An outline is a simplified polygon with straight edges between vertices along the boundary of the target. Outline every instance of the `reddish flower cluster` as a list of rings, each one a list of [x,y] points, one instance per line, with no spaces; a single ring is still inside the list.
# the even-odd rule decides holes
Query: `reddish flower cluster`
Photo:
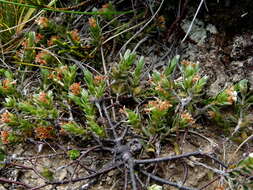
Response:
[[[167,27],[165,26],[166,20],[164,16],[159,16],[157,20],[157,25],[162,28],[163,28]]]
[[[42,140],[43,139],[50,139],[54,138],[53,131],[53,127],[51,126],[46,127],[44,126],[40,126],[35,129],[35,133],[36,137]]]
[[[105,12],[110,6],[110,5],[111,4],[107,3],[101,6],[103,7],[102,8],[98,10],[101,12]]]
[[[36,33],[35,42],[37,43],[43,39],[44,37],[45,36],[39,33],[37,35]]]
[[[4,79],[6,80],[3,80],[2,85],[4,89],[8,89],[10,85],[10,81],[8,79]]]
[[[69,89],[71,92],[72,93],[75,95],[79,95],[81,91],[81,87],[80,84],[82,83],[78,82],[80,83],[73,83],[69,88]]]
[[[77,30],[76,29],[70,32],[71,38],[75,41],[80,41],[80,36]]]
[[[1,131],[1,135],[0,133],[2,143],[4,144],[8,144],[9,142],[8,138],[9,136],[9,132],[7,131]]]
[[[182,117],[180,118],[186,122],[186,123],[190,124],[194,124],[195,122],[195,121],[190,113],[186,112],[185,112],[183,113],[182,113],[180,117]]]
[[[193,63],[189,61],[185,60],[183,60],[182,62],[181,60],[181,65],[186,66],[190,66],[195,67],[198,65],[195,63]]]
[[[202,78],[198,75],[196,75],[192,78],[192,82],[194,82],[194,83],[200,80]]]
[[[209,117],[213,119],[214,118],[216,117],[216,113],[213,111],[209,111],[207,112]]]
[[[170,102],[165,100],[165,101],[160,100],[157,100],[153,101],[149,101],[147,106],[149,107],[144,110],[147,112],[149,112],[153,110],[164,111],[173,106]]]
[[[36,21],[38,25],[42,28],[47,28],[48,27],[48,23],[49,23],[47,18],[45,17],[41,17]]]
[[[23,48],[27,48],[28,46],[28,40],[24,40],[21,45]]]
[[[47,97],[47,94],[45,92],[41,92],[39,95],[38,99],[39,101],[44,103],[48,103],[49,101]]]
[[[11,122],[11,118],[12,114],[7,111],[2,114],[1,115],[1,120],[0,118],[1,122],[6,123],[10,123]]]
[[[92,26],[94,29],[97,25],[96,19],[92,17],[88,19],[88,22],[91,28]]]
[[[5,79],[2,81],[2,85],[3,89],[7,90],[14,84],[16,84],[16,81],[12,81],[12,83],[9,79]]]
[[[49,79],[53,79],[62,80],[63,78],[63,72],[67,70],[69,68],[67,66],[63,66],[57,69],[57,70],[53,72],[49,75]]]
[[[162,88],[161,84],[159,84],[155,87],[155,91],[156,90],[159,92],[165,94],[163,95],[168,95],[168,92],[163,88]]]
[[[235,91],[233,86],[231,87],[225,91],[228,96],[227,99],[227,103],[228,101],[231,105],[232,104],[237,101],[237,92]]]
[[[105,76],[100,75],[96,75],[95,77],[94,75],[94,82],[95,84],[99,84],[104,81],[105,81],[107,77]]]
[[[50,40],[47,41],[47,45],[50,46],[54,45],[56,40],[60,38],[59,36],[51,36]]]
[[[46,65],[47,63],[46,57],[48,56],[48,53],[43,51],[44,52],[39,52],[36,56],[35,61],[40,64],[42,65]]]

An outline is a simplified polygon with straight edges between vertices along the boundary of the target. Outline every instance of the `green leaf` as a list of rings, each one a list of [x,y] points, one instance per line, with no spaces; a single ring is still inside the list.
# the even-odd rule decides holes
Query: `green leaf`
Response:
[[[180,56],[178,55],[176,55],[170,62],[168,66],[166,68],[164,72],[164,73],[168,78],[169,74],[170,76],[174,70],[176,66],[179,61]]]
[[[138,114],[133,111],[129,109],[124,110],[127,112],[128,120],[127,122],[135,128],[140,128],[141,126],[141,120],[139,114]]]
[[[9,108],[13,108],[17,106],[17,100],[13,97],[9,97],[5,98],[5,101],[4,106],[8,107]]]
[[[4,160],[6,157],[5,151],[1,148],[0,149],[0,161],[4,161]]]
[[[66,123],[61,126],[63,129],[72,134],[77,135],[84,135],[86,134],[86,130],[77,124],[73,122],[68,122],[70,123]]]
[[[203,89],[204,86],[207,82],[208,78],[209,77],[205,76],[203,77],[199,80],[198,80],[194,86],[194,93],[200,93]]]
[[[240,81],[239,82],[236,86],[235,84],[235,90],[239,91],[241,94],[246,95],[248,88],[248,80],[245,79]]]
[[[133,64],[136,57],[136,55],[133,51],[132,53],[128,48],[125,53],[119,64],[119,72],[125,72],[129,71],[130,68]]]
[[[13,79],[13,73],[7,70],[4,72],[5,77],[10,80]]]
[[[68,151],[68,155],[70,159],[74,160],[77,159],[80,155],[80,151],[78,150],[73,150],[75,149]]]
[[[50,181],[53,181],[54,177],[54,174],[52,170],[51,172],[51,170],[47,168],[43,168],[43,172],[42,170],[41,175]]]
[[[145,62],[144,61],[144,57],[142,56],[138,61],[136,65],[136,67],[133,73],[133,84],[134,86],[138,86],[139,85],[142,72]]]

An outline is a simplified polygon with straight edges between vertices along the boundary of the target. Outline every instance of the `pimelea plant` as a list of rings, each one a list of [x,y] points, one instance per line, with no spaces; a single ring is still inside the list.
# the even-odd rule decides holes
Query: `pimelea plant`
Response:
[[[249,126],[252,122],[250,111],[253,97],[246,79],[235,84],[228,86],[213,97],[208,97],[204,91],[209,77],[202,74],[199,63],[183,60],[177,55],[166,63],[162,68],[150,69],[150,65],[146,65],[144,57],[138,55],[136,51],[127,50],[111,63],[107,58],[122,45],[124,38],[135,33],[134,28],[143,24],[131,25],[147,14],[135,12],[132,19],[116,17],[116,9],[111,1],[93,14],[81,18],[85,20],[77,29],[72,29],[71,25],[64,27],[56,23],[56,19],[47,18],[47,14],[38,16],[35,27],[23,37],[13,57],[7,60],[17,65],[0,70],[0,95],[2,108],[0,118],[0,169],[15,167],[30,171],[43,180],[43,184],[34,187],[23,182],[5,179],[1,176],[0,181],[20,185],[27,189],[42,189],[50,185],[55,186],[93,179],[114,169],[119,169],[120,174],[124,170],[124,188],[161,190],[163,184],[171,185],[179,189],[196,190],[185,185],[183,181],[170,181],[161,177],[164,171],[160,170],[159,163],[181,159],[186,175],[188,162],[184,160],[189,159],[193,168],[195,163],[211,170],[210,175],[222,175],[227,183],[232,188],[251,188],[252,155],[238,162],[224,164],[212,151],[205,151],[185,152],[180,146],[180,133],[184,133],[184,141],[190,132],[210,142],[208,138],[193,131],[203,124],[202,119],[216,124],[230,139],[245,143],[250,137],[252,130]],[[27,142],[36,144],[38,154],[34,156],[9,155],[8,148]],[[56,168],[45,166],[38,169],[36,165],[41,158],[55,158],[61,155],[69,161],[66,165]],[[166,18],[162,16],[157,16],[150,28],[143,29],[146,33],[155,29],[162,30],[166,29]],[[177,155],[171,156],[166,156],[161,148],[168,141],[173,142],[174,149]],[[59,180],[56,174],[63,169],[73,166],[74,170],[71,175]],[[195,157],[204,157],[216,163],[211,166],[199,162]],[[55,153],[47,155],[42,155],[42,146],[49,146]],[[87,158],[92,158],[92,167],[83,161]],[[27,159],[31,162],[32,166],[25,166]],[[224,118],[226,108],[231,110]],[[143,181],[147,178],[147,186]],[[153,184],[157,180],[159,184]],[[111,12],[115,14],[105,14]]]
[[[29,138],[52,141],[59,137],[66,137],[66,134],[73,137],[78,137],[80,141],[86,139],[94,139],[101,144],[104,141],[113,136],[118,147],[125,146],[120,144],[121,139],[127,134],[127,130],[131,131],[145,139],[149,139],[158,134],[161,141],[173,133],[188,129],[193,128],[202,114],[211,115],[212,110],[214,115],[218,112],[225,106],[234,106],[237,111],[234,115],[247,113],[252,98],[247,92],[247,81],[242,81],[224,90],[217,95],[206,100],[203,97],[203,90],[208,78],[207,76],[201,76],[199,64],[186,61],[179,61],[179,56],[174,57],[161,71],[153,71],[149,76],[144,73],[145,65],[144,58],[137,56],[135,52],[127,50],[118,63],[114,65],[110,72],[106,76],[84,69],[82,75],[83,79],[79,78],[77,67],[73,65],[66,65],[60,64],[55,67],[48,68],[40,68],[41,72],[41,79],[37,89],[31,94],[26,95],[19,89],[15,88],[15,84],[10,81],[15,81],[14,76],[6,71],[2,72],[11,83],[2,83],[2,89],[10,88],[10,91],[2,92],[2,95],[5,99],[4,107],[8,110],[1,114],[1,122],[4,124],[1,128],[1,143],[6,144],[19,143]],[[45,171],[41,171],[41,175],[50,181],[54,183],[54,172],[45,167]],[[68,152],[69,159],[76,160],[82,157],[78,150],[73,149]],[[127,98],[132,98],[131,104],[126,104],[119,99],[127,94]],[[75,110],[78,110],[80,116],[84,117],[83,122],[71,113]],[[132,163],[131,160],[126,158],[129,165],[134,169],[131,164],[142,163],[142,161],[136,161]],[[116,127],[123,125],[126,129],[121,137],[119,134],[123,129]],[[133,189],[136,189],[135,178],[131,177]],[[118,103],[113,106],[109,100],[117,99]],[[140,82],[142,78],[147,78],[148,82],[144,84]],[[116,120],[112,120],[113,112],[117,111]],[[67,119],[60,118],[63,114],[67,115]],[[235,133],[241,128],[237,126]],[[145,146],[147,153],[149,147]],[[2,161],[4,158],[4,153],[2,153]],[[112,105],[114,110],[109,109]],[[228,181],[233,178],[229,176]],[[161,187],[154,185],[150,187]],[[232,171],[231,176],[236,172]],[[204,108],[199,108],[200,104]],[[203,153],[193,153],[197,155]],[[116,152],[115,155],[120,154]]]

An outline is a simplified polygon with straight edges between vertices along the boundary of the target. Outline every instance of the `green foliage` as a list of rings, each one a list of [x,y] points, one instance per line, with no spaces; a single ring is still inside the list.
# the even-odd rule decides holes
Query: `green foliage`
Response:
[[[179,61],[180,56],[178,55],[177,55],[167,64],[169,65],[165,68],[164,73],[166,77],[170,77],[173,73]]]
[[[113,68],[112,77],[112,78],[116,79],[120,80],[119,79],[123,80],[127,78],[128,76],[129,71],[135,60],[136,56],[136,54],[135,53],[130,51],[131,50],[127,50],[117,66]]]
[[[107,11],[102,12],[100,11],[86,12],[80,11],[76,11],[62,10],[51,8],[45,7],[41,7],[41,1],[35,1],[37,2],[27,0],[27,3],[11,2],[13,1],[0,0],[1,3],[15,5],[22,7],[28,7],[34,9],[40,9],[48,11],[58,12],[67,13],[77,14],[86,15],[109,15],[128,14],[133,12],[131,11],[122,11],[124,12],[118,11],[113,11],[115,12]],[[54,1],[52,1],[52,2],[48,4],[51,5],[56,2]]]
[[[179,130],[193,128],[201,123],[198,119],[204,118],[216,123],[226,134],[230,134],[231,139],[238,138],[242,141],[252,132],[249,126],[253,124],[252,115],[250,109],[253,102],[253,96],[249,89],[249,84],[246,79],[226,88],[213,97],[207,97],[204,90],[209,77],[201,75],[199,64],[186,61],[180,61],[178,54],[160,69],[150,71],[143,56],[139,56],[136,52],[128,50],[114,64],[106,63],[107,57],[112,50],[117,49],[120,44],[110,44],[112,39],[123,43],[126,37],[130,38],[133,33],[129,32],[124,35],[124,30],[129,28],[134,21],[131,19],[126,22],[114,16],[118,13],[111,1],[96,12],[91,12],[92,17],[85,21],[89,26],[86,31],[73,29],[69,23],[68,27],[59,25],[56,21],[45,16],[41,16],[36,19],[37,26],[13,44],[18,52],[3,61],[7,63],[17,63],[21,65],[6,69],[0,69],[0,96],[2,103],[3,111],[0,118],[1,122],[0,128],[2,145],[13,144],[23,142],[28,138],[54,141],[62,136],[66,138],[73,136],[77,139],[95,139],[102,143],[104,139],[112,136],[111,124],[119,123],[128,127],[136,136],[141,136],[145,139],[156,137],[162,141],[172,133],[178,134]],[[0,30],[5,29],[27,20],[31,17],[39,6],[44,5],[44,1],[37,1],[11,2],[16,5],[0,4]],[[245,189],[253,187],[248,177],[252,174],[252,158],[248,157],[237,164],[235,169],[228,173],[233,187],[241,186]],[[22,31],[24,26],[17,27],[16,34],[13,29],[0,34],[0,41],[7,43]],[[54,173],[46,167],[40,174],[50,181],[54,180]],[[72,161],[80,157],[80,151],[72,149],[67,154]],[[163,187],[155,184],[147,188],[151,190],[159,190]],[[6,158],[6,153],[0,149],[0,162]],[[102,47],[103,57],[97,52]],[[120,133],[121,127],[115,128],[116,133]],[[224,118],[225,109],[231,109]],[[143,17],[144,13],[134,16],[138,18]],[[152,147],[150,153],[154,153],[156,149]],[[36,82],[32,85],[28,83],[32,80]],[[32,78],[26,78],[32,72]],[[50,6],[56,2],[51,0]],[[101,67],[101,59],[103,59],[103,67]],[[106,72],[106,76],[98,74]],[[112,117],[110,122],[106,116]],[[7,17],[4,22],[2,16]],[[18,11],[12,13],[12,9]],[[20,21],[16,20],[20,15]],[[22,8],[17,6],[28,6]],[[55,10],[48,7],[51,11]],[[88,36],[84,37],[85,32]],[[26,14],[22,13],[27,10]],[[156,22],[153,26],[157,26]]]
[[[51,170],[47,168],[43,168],[43,170],[40,174],[45,178],[50,181],[53,181],[54,179],[54,174],[52,170],[51,172]]]
[[[67,123],[63,123],[61,126],[63,129],[71,134],[79,136],[82,136],[86,134],[86,130],[81,126],[80,127],[77,123],[73,122],[69,122]]]
[[[114,81],[112,87],[112,91],[117,94],[128,93],[129,93],[135,96],[139,96],[142,92],[142,88],[140,83],[143,69],[144,67],[145,62],[144,61],[144,57],[140,57],[137,61],[136,58],[136,53],[129,50],[127,50],[124,55],[116,66],[112,68],[112,74],[111,72],[112,78]],[[135,69],[132,68],[135,66]],[[129,71],[133,70],[132,71],[132,72]]]
[[[96,121],[96,111],[94,106],[91,102],[90,100],[91,96],[87,91],[83,89],[80,94],[81,95],[76,95],[70,92],[69,94],[69,98],[76,104],[79,105],[85,114],[86,120],[87,120],[86,123],[90,131],[101,137],[105,136],[105,131],[103,127],[98,125]]]
[[[244,79],[245,80],[242,80],[235,85],[235,90],[240,92],[242,96],[243,94],[244,96],[247,95],[248,87],[248,80]]]
[[[29,19],[33,12],[33,10],[29,9],[30,8],[16,6],[11,3],[15,3],[16,2],[8,1],[1,1],[0,4],[0,30],[7,30],[3,32],[1,32],[0,39],[3,44],[7,43],[8,44],[12,47],[17,44],[15,40],[12,39],[14,39],[19,35],[20,35],[24,25],[19,24],[25,22]],[[9,29],[16,25],[20,25],[19,26],[12,29]]]
[[[92,73],[90,71],[86,70],[84,72],[84,79],[88,88],[89,94],[93,96],[98,99],[102,97],[103,97],[106,86],[105,80],[104,80],[105,78],[97,76],[98,77],[93,77]]]
[[[5,101],[4,106],[8,108],[12,108],[17,107],[17,100],[13,97],[9,96],[5,98]]]
[[[163,101],[160,99],[158,99],[154,101],[149,101],[149,102],[145,110],[150,116],[149,126],[148,131],[152,135],[156,134],[158,132],[163,132],[161,131],[165,129],[166,122],[167,124],[167,119],[168,111],[172,106],[169,101]]]
[[[253,188],[252,173],[253,175],[253,156],[251,152],[247,157],[239,162],[233,170],[228,173],[230,174],[228,180],[230,184],[234,189],[238,189],[249,190]]]
[[[5,151],[1,148],[0,149],[0,161],[4,161],[6,157],[6,155]]]
[[[90,31],[90,35],[92,40],[91,39],[91,44],[95,46],[96,47],[100,46],[100,45],[102,41],[101,42],[102,34],[102,30],[99,24],[99,22],[98,17],[94,16],[94,17],[89,18]]]
[[[127,117],[127,121],[132,127],[136,129],[140,129],[142,125],[141,123],[141,119],[139,114],[129,109],[125,109],[124,111],[125,111]]]
[[[5,78],[5,79],[0,81],[0,95],[16,95],[14,96],[18,95],[17,93],[16,84],[16,80],[14,78],[13,73],[7,70],[3,70],[5,69],[1,70],[1,76],[2,74]]]
[[[102,12],[116,12],[116,10],[113,4],[111,3],[113,2],[110,2],[102,6],[102,9],[99,11]],[[106,15],[102,15],[105,20],[110,21],[113,19],[114,15],[112,14],[110,15],[106,14],[108,15],[104,14]]]
[[[60,65],[52,71],[47,70],[45,69],[41,69],[42,78],[43,82],[43,87],[46,89],[50,87],[52,85],[57,87],[58,88],[62,88],[67,91],[69,88],[74,82],[76,77],[77,71],[77,67],[74,65],[68,66],[64,65]]]
[[[50,91],[47,93],[41,92],[40,94],[36,94],[34,95],[32,100],[30,101],[19,102],[17,105],[17,109],[18,109],[22,112],[20,113],[29,114],[35,116],[40,119],[56,119],[58,116],[58,110],[54,107],[53,100],[53,96],[51,91]]]
[[[132,75],[133,75],[133,85],[135,86],[139,85],[140,81],[143,68],[145,63],[144,61],[144,57],[143,56],[137,61],[136,66],[136,67]]]
[[[214,97],[209,99],[206,103],[207,112],[210,118],[212,119],[228,133],[232,133],[232,139],[243,142],[243,138],[240,137],[241,131],[245,134],[250,133],[248,126],[253,123],[252,116],[250,112],[250,107],[252,104],[251,100],[252,98],[251,94],[249,90],[248,81],[244,79],[240,81],[234,85],[226,88],[219,93]],[[227,112],[224,118],[223,108],[230,106],[232,112]]]
[[[7,112],[3,113],[5,114],[5,119],[7,120],[4,120],[5,124],[10,127],[11,127],[11,129],[15,132],[19,133],[20,131],[24,133],[28,132],[32,127],[32,123],[25,119],[23,119],[14,114]],[[15,139],[15,135],[14,134],[16,133],[12,133],[12,139]],[[9,138],[11,138],[10,135]],[[3,119],[3,114],[2,117]]]
[[[208,77],[206,76],[200,77],[199,74],[200,69],[198,63],[193,63],[183,62],[181,69],[182,71],[183,82],[181,84],[179,83],[185,91],[187,91],[188,94],[193,94],[194,96],[198,96],[199,94],[203,89],[203,88],[207,81]]]
[[[21,59],[21,61],[26,62],[32,62],[35,58],[36,53],[34,48],[35,46],[35,41],[36,35],[35,37],[35,32],[29,32],[27,35],[26,40],[24,42],[24,50],[23,59]]]
[[[77,159],[80,155],[80,151],[78,150],[73,150],[75,149],[68,151],[68,155],[70,159],[74,160]]]

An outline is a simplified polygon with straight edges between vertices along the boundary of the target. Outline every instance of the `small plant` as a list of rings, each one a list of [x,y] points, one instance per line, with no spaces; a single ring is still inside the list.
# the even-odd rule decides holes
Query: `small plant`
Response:
[[[96,111],[94,106],[90,99],[92,98],[86,90],[82,89],[83,90],[79,93],[81,94],[76,95],[71,92],[69,94],[69,98],[82,109],[85,114],[86,119],[86,123],[88,127],[89,130],[95,134],[101,137],[104,137],[105,135],[105,129],[101,126],[98,125],[96,121]],[[97,101],[96,98],[95,101]]]
[[[129,93],[135,96],[142,94],[142,88],[140,82],[142,75],[143,68],[145,63],[144,62],[144,57],[140,57],[137,61],[136,58],[136,53],[132,52],[129,50],[127,50],[122,58],[118,64],[112,68],[112,73],[111,73],[113,81],[112,89],[114,93],[119,94]],[[132,68],[135,67],[134,69]],[[133,72],[128,72],[131,71]]]
[[[68,151],[69,158],[73,160],[77,159],[80,155],[80,151],[78,150],[73,150],[75,149]]]
[[[53,171],[52,171],[48,168],[43,168],[43,170],[40,174],[49,181],[53,181],[54,179],[54,175]]]
[[[0,162],[4,161],[6,157],[6,155],[5,151],[1,148],[0,149]],[[0,164],[1,167],[3,165],[1,164]]]
[[[232,171],[229,172],[230,176],[229,174],[228,182],[231,188],[236,189],[238,189],[249,190],[253,188],[253,182],[252,178],[253,170],[253,155],[251,152],[247,157],[239,162]]]
[[[16,92],[17,94],[16,85],[16,80],[15,80],[13,75],[12,72],[11,72],[7,70],[1,70],[1,72],[0,73],[4,75],[5,78],[2,81],[1,79],[0,86],[0,95],[15,95],[13,94],[17,95]]]
[[[61,128],[65,130],[63,131],[69,132],[71,134],[78,136],[85,136],[86,132],[87,133],[85,129],[81,126],[80,127],[77,123],[73,122],[69,122],[67,123],[63,123],[61,124]]]
[[[132,127],[136,130],[138,130],[138,131],[142,129],[142,126],[140,114],[136,113],[136,112],[131,110],[124,107],[124,108],[119,111],[124,114],[127,118],[126,122]]]
[[[69,87],[74,83],[76,76],[77,67],[75,65],[69,66],[65,65],[61,65],[50,71],[47,69],[41,69],[42,78],[43,82],[43,88],[48,89],[51,85],[56,86],[61,89],[63,89],[66,91],[68,91]]]
[[[102,98],[104,95],[106,85],[105,82],[106,77],[104,76],[100,76],[98,75],[93,77],[92,73],[87,70],[85,70],[84,73],[84,79],[87,85],[88,90],[90,95],[97,99]]]
[[[34,50],[35,45],[36,41],[35,43],[36,36],[35,32],[29,32],[27,35],[27,36],[24,42],[22,43],[23,51],[21,56],[20,59],[23,62],[30,63],[34,61],[36,54],[35,48]]]
[[[19,102],[17,105],[17,109],[21,111],[21,113],[28,114],[35,116],[40,119],[56,119],[58,116],[58,112],[56,108],[54,108],[53,101],[53,96],[51,91],[47,92],[49,93],[41,92],[38,94],[34,95],[33,99],[30,101]]]
[[[162,5],[154,12],[158,4],[148,4],[149,11],[137,8],[142,1],[131,3],[131,16],[121,14],[115,10],[121,8],[123,1],[106,3],[96,2],[93,6],[93,12],[84,12],[91,9],[93,1],[68,2],[52,0],[48,4],[40,0],[26,0],[21,2],[0,0],[0,38],[2,68],[0,70],[0,97],[1,101],[0,128],[0,157],[1,175],[0,182],[12,184],[11,188],[42,189],[50,185],[55,188],[61,185],[89,180],[107,173],[114,169],[119,169],[120,177],[124,169],[125,189],[136,189],[161,190],[165,184],[181,189],[192,189],[179,182],[171,182],[162,178],[165,170],[160,163],[181,159],[179,163],[184,165],[184,173],[193,168],[187,166],[186,158],[197,164],[196,157],[206,157],[201,162],[210,159],[218,164],[200,165],[212,170],[210,174],[216,173],[223,176],[229,186],[235,188],[252,189],[252,159],[251,154],[229,169],[212,151],[197,151],[186,153],[178,146],[191,139],[193,134],[210,142],[211,140],[196,131],[200,126],[208,131],[208,127],[203,127],[203,122],[213,124],[230,139],[240,143],[251,137],[253,120],[251,110],[253,96],[247,80],[228,86],[211,98],[204,91],[209,78],[201,72],[200,63],[182,60],[178,54],[163,65],[158,67],[145,63],[145,59],[136,51],[145,39],[138,44],[134,51],[128,50],[121,54],[121,47],[132,46],[134,42],[132,36],[139,40],[146,34],[150,37],[150,32],[167,31],[167,18],[160,15]],[[21,177],[19,181],[10,178],[11,173],[2,170],[22,170],[21,176],[27,170],[45,182],[37,186],[29,185]],[[53,159],[59,156],[70,162],[58,167],[37,167],[41,159]],[[12,154],[11,149],[26,143],[35,145],[38,156],[34,156],[28,151]],[[175,156],[160,156],[169,151],[163,149],[169,142],[174,145]],[[59,179],[57,172],[66,169],[72,173]],[[79,188],[91,188],[92,182],[84,186]],[[120,57],[112,58],[119,49]],[[54,150],[54,154],[43,155],[50,150]],[[96,5],[103,6],[99,9],[94,7]],[[53,15],[45,11],[54,11]],[[146,178],[148,183],[141,182]],[[149,16],[148,22],[143,20]],[[186,8],[179,6],[182,11]]]
[[[96,47],[100,46],[101,42],[102,44],[101,38],[102,40],[102,31],[100,25],[99,27],[98,17],[90,17],[88,21],[90,28],[90,35],[92,40],[91,43],[93,45]]]

